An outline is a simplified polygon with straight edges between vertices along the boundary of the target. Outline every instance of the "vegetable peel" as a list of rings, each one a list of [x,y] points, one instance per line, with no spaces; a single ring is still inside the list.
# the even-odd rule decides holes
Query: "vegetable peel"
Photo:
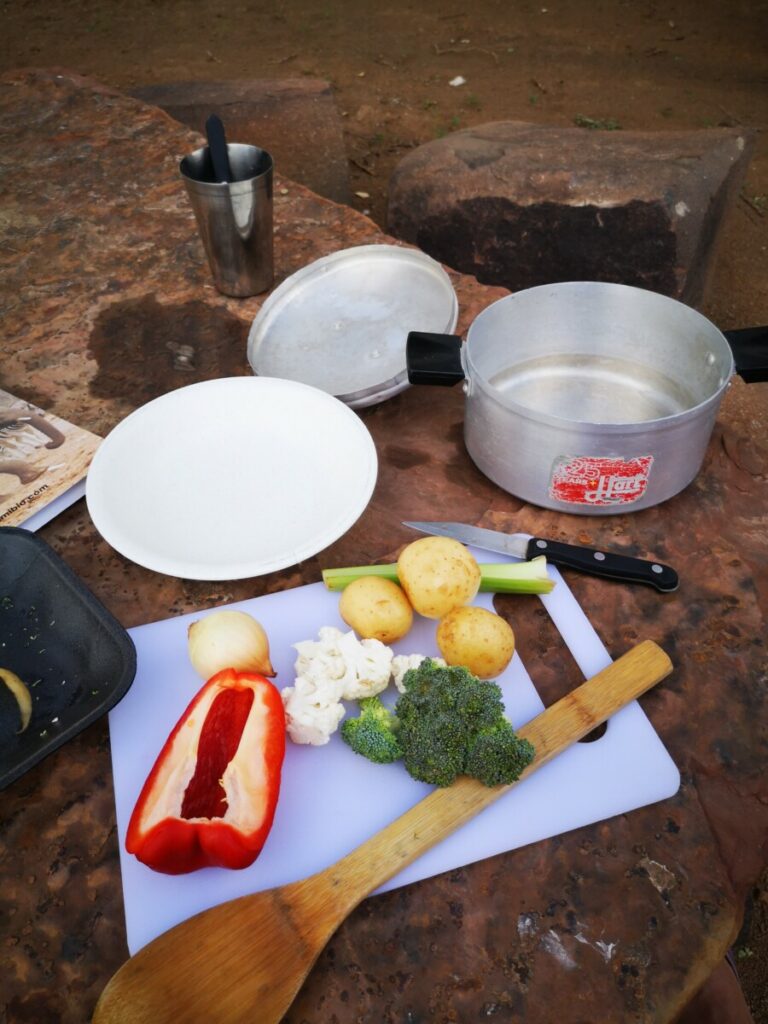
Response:
[[[32,701],[30,692],[27,686],[15,673],[8,669],[0,668],[0,677],[14,696],[18,705],[21,719],[21,727],[18,731],[19,734],[24,732],[28,726],[31,718],[32,710]]]

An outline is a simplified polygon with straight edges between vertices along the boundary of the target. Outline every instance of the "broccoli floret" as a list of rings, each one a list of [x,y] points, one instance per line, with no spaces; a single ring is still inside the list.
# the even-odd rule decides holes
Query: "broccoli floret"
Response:
[[[520,740],[505,717],[501,690],[495,682],[480,680],[463,667],[439,667],[430,659],[425,659],[418,667],[407,672],[403,678],[404,692],[396,704],[395,713],[399,722],[398,736],[405,767],[415,779],[439,786],[450,786],[460,774],[470,774],[487,785],[514,781],[533,756],[533,747],[526,741]]]
[[[496,719],[496,709],[491,710],[496,698],[501,709],[500,691],[494,694],[494,684],[483,683],[462,667],[441,667],[426,658],[417,668],[409,670],[403,678],[404,691],[394,709],[400,723],[400,739],[405,767],[414,779],[439,786],[449,786],[464,772],[468,736],[482,725],[489,725]]]
[[[393,762],[402,758],[402,750],[398,740],[398,721],[383,704],[378,696],[360,699],[359,704],[361,712],[359,718],[345,719],[341,728],[342,739],[357,753],[376,763],[384,764]]]
[[[534,756],[534,748],[530,742],[517,736],[511,725],[506,719],[502,719],[490,728],[482,730],[476,735],[468,750],[465,768],[465,773],[477,779],[487,786],[493,786],[512,783],[518,779],[522,772],[531,762]]]

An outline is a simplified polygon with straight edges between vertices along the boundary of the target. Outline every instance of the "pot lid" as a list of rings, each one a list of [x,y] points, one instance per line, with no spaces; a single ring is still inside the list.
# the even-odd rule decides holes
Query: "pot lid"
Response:
[[[384,244],[361,246],[343,250],[317,260],[286,279],[264,303],[250,328],[247,353],[254,374],[296,380],[331,394],[355,409],[375,404],[408,388],[405,348],[409,331],[453,333],[458,317],[458,301],[449,277],[439,263],[416,249]]]

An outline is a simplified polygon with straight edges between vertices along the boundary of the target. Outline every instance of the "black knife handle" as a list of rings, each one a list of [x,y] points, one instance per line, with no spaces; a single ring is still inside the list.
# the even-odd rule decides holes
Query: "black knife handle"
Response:
[[[552,564],[571,568],[596,576],[618,580],[647,583],[663,593],[676,590],[679,583],[678,574],[669,566],[657,562],[603,552],[598,549],[572,545],[537,537],[533,537],[528,544],[526,555],[529,559],[543,554]]]

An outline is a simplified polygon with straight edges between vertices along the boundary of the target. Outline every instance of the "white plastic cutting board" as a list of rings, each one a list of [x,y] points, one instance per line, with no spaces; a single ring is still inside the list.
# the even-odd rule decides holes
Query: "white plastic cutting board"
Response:
[[[207,613],[195,613],[131,629],[139,666],[131,689],[109,717],[128,946],[132,954],[167,929],[198,912],[226,900],[305,877],[333,863],[416,803],[431,789],[411,779],[400,764],[377,766],[354,754],[336,734],[327,746],[317,747],[287,745],[280,797],[272,831],[260,856],[251,867],[241,871],[210,868],[186,876],[168,876],[151,871],[125,852],[124,841],[129,817],[148,772],[174,724],[202,683],[190,666],[185,648],[188,624]],[[604,736],[595,742],[574,745],[388,882],[379,892],[409,883],[667,798],[677,792],[680,778],[676,767],[636,701],[613,717]],[[315,638],[321,625],[347,629],[338,614],[338,596],[319,583],[230,605],[252,613],[267,630],[277,686],[292,685],[295,654],[292,643]],[[548,569],[557,587],[541,599],[586,679],[611,663],[610,656],[556,568]],[[525,666],[517,654],[500,679],[509,718],[518,728],[544,709]],[[396,653],[436,654],[434,621],[418,619],[409,635],[393,647]],[[492,595],[480,594],[475,603],[492,608]],[[474,552],[479,561],[487,560],[487,553]]]

